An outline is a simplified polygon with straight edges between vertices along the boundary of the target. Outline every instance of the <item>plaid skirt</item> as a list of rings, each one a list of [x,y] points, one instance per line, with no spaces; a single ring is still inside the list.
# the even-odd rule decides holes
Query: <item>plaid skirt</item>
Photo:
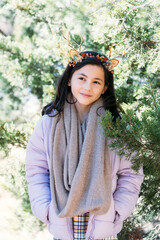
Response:
[[[83,240],[85,239],[85,235],[87,230],[89,215],[89,212],[82,215],[78,216],[72,218],[73,230],[73,239],[76,240]],[[109,238],[97,239],[98,240],[118,240],[116,236],[113,236]],[[59,240],[61,239],[53,238],[53,240]]]

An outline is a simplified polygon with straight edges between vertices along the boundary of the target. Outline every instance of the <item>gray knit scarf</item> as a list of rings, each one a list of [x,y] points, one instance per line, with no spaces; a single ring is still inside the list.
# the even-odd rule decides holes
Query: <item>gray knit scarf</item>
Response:
[[[111,167],[106,138],[103,134],[103,130],[99,122],[100,118],[105,112],[104,108],[102,108],[102,98],[92,104],[86,120],[81,126],[76,109],[74,104],[65,103],[64,110],[61,114],[60,120],[57,114],[53,119],[51,134],[50,177],[51,194],[56,213],[60,217],[72,217],[83,214],[87,212],[91,212],[95,214],[103,214],[107,212],[110,206],[112,188],[111,183]],[[97,108],[100,115],[99,117],[97,114]]]

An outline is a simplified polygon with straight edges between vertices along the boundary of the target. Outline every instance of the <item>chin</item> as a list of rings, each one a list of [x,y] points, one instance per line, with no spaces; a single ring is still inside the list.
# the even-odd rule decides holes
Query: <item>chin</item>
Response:
[[[82,101],[78,101],[79,104],[83,106],[88,106],[92,104],[94,102],[87,102],[87,103]]]

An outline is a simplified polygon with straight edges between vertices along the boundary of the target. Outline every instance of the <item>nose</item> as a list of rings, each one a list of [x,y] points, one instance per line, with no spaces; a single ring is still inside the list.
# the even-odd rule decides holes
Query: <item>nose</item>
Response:
[[[87,91],[91,90],[91,83],[87,81],[84,83],[84,90],[88,90]]]

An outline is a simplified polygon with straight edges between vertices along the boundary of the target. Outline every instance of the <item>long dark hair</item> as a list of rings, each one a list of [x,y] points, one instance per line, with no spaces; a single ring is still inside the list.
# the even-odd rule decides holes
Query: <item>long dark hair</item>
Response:
[[[85,51],[85,53],[90,53],[95,56],[95,58],[89,58],[83,59],[83,61],[78,63],[73,67],[68,64],[65,70],[61,76],[60,77],[58,81],[55,97],[55,99],[50,103],[45,106],[42,111],[42,115],[47,114],[51,115],[50,116],[55,116],[53,115],[52,115],[53,109],[57,110],[59,114],[63,111],[65,101],[68,101],[67,96],[68,98],[69,93],[71,93],[71,88],[72,87],[68,86],[68,82],[71,78],[74,72],[88,64],[92,65],[96,65],[101,67],[104,69],[105,77],[105,85],[108,86],[108,87],[104,94],[102,94],[103,104],[104,110],[109,110],[112,114],[114,122],[118,116],[119,118],[120,116],[117,107],[115,94],[114,85],[113,74],[109,71],[108,70],[96,56],[97,55],[102,56],[106,56],[99,53],[91,51]]]

